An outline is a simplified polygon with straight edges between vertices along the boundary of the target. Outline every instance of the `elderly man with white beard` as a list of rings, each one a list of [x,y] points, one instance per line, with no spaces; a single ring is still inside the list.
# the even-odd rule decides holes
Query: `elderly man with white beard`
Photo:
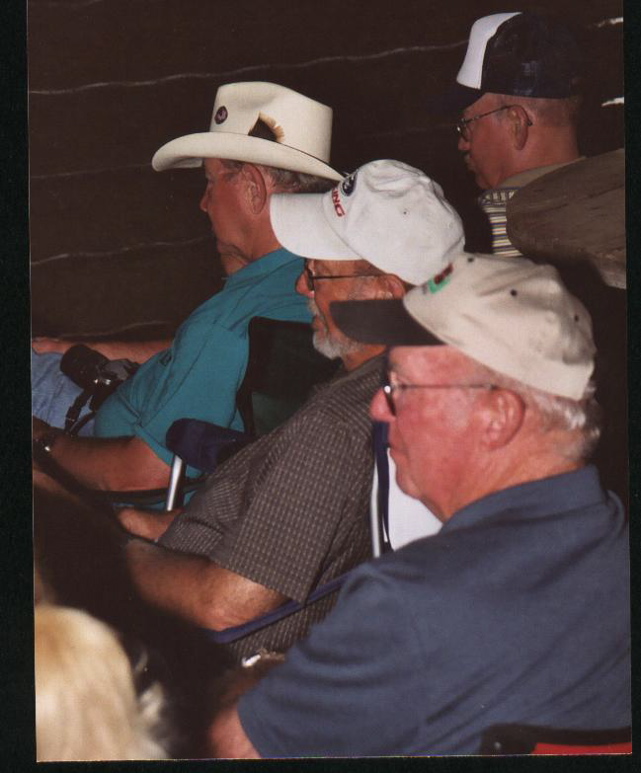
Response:
[[[341,576],[372,555],[368,513],[373,471],[373,455],[368,406],[383,377],[382,346],[363,344],[347,338],[336,326],[329,307],[334,300],[400,299],[408,289],[439,273],[462,249],[463,233],[459,217],[443,197],[440,187],[418,170],[396,161],[375,161],[362,167],[325,194],[273,196],[271,207],[272,225],[280,243],[307,259],[296,289],[308,298],[313,315],[314,345],[324,356],[341,359],[345,371],[321,389],[284,425],[240,451],[215,471],[182,513],[163,516],[130,509],[121,512],[120,521],[130,532],[159,544],[133,539],[126,546],[128,566],[141,595],[151,603],[203,627],[226,632],[239,627],[248,633],[227,646],[235,660],[250,656],[260,649],[282,652],[307,633],[311,625],[326,616],[335,603]],[[306,606],[256,631],[250,627],[257,618],[292,603]]]
[[[501,746],[482,743],[488,729],[500,727],[551,733],[558,743],[575,743],[573,754],[610,742],[609,752],[625,752],[631,718],[629,533],[626,514],[619,498],[602,487],[596,467],[588,462],[599,436],[600,410],[593,397],[595,353],[589,314],[563,285],[555,269],[523,259],[469,254],[458,257],[446,271],[398,300],[357,301],[332,304],[333,318],[345,334],[369,344],[389,344],[385,382],[371,403],[372,418],[388,423],[390,444],[400,488],[425,503],[443,522],[440,532],[354,569],[333,612],[243,697],[233,696],[216,718],[209,733],[213,757],[269,758],[406,756],[493,753]]]

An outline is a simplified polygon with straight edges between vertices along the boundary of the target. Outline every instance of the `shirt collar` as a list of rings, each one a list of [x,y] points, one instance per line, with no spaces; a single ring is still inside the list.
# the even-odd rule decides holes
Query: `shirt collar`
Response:
[[[574,471],[510,487],[491,494],[468,505],[455,513],[443,526],[441,533],[471,526],[486,520],[518,513],[518,517],[541,518],[549,515],[605,502],[605,493],[601,486],[597,470],[592,464]]]
[[[284,248],[279,248],[259,258],[243,267],[226,278],[225,286],[227,287],[239,285],[249,281],[253,282],[260,277],[269,274],[278,269],[296,261],[301,263],[300,270],[303,270],[302,261],[303,259]]]
[[[516,174],[504,180],[497,188],[500,190],[501,188],[522,187],[544,175],[568,165],[584,160],[585,157],[580,157],[568,162],[564,162],[548,165],[526,170]]]

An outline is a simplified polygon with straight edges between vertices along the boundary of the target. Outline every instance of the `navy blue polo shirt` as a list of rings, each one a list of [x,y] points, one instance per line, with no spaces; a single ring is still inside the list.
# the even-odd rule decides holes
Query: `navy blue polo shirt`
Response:
[[[483,730],[492,724],[512,722],[582,729],[612,728],[630,724],[629,544],[626,519],[619,498],[602,490],[595,467],[588,468],[510,488],[481,499],[454,514],[440,532],[355,569],[334,610],[304,641],[289,650],[286,663],[277,667],[238,703],[243,729],[262,757],[477,754]]]

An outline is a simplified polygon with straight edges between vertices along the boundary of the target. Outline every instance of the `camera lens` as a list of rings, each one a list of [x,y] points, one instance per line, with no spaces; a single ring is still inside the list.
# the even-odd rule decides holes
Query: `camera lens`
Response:
[[[84,345],[80,344],[72,347],[62,356],[60,363],[60,370],[75,383],[83,389],[90,389],[101,376],[101,371],[110,360],[98,352]]]

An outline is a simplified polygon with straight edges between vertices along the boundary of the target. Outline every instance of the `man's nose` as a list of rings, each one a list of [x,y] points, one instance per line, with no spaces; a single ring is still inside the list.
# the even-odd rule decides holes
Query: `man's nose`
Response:
[[[208,212],[209,191],[209,187],[207,185],[200,200],[199,206],[202,212]]]
[[[458,144],[457,142],[457,147],[460,152],[465,152],[469,151],[470,145],[469,141],[464,138],[465,137],[459,135]]]
[[[386,397],[381,387],[375,394],[370,405],[370,416],[374,421],[389,422],[393,420],[393,416],[390,412]]]

